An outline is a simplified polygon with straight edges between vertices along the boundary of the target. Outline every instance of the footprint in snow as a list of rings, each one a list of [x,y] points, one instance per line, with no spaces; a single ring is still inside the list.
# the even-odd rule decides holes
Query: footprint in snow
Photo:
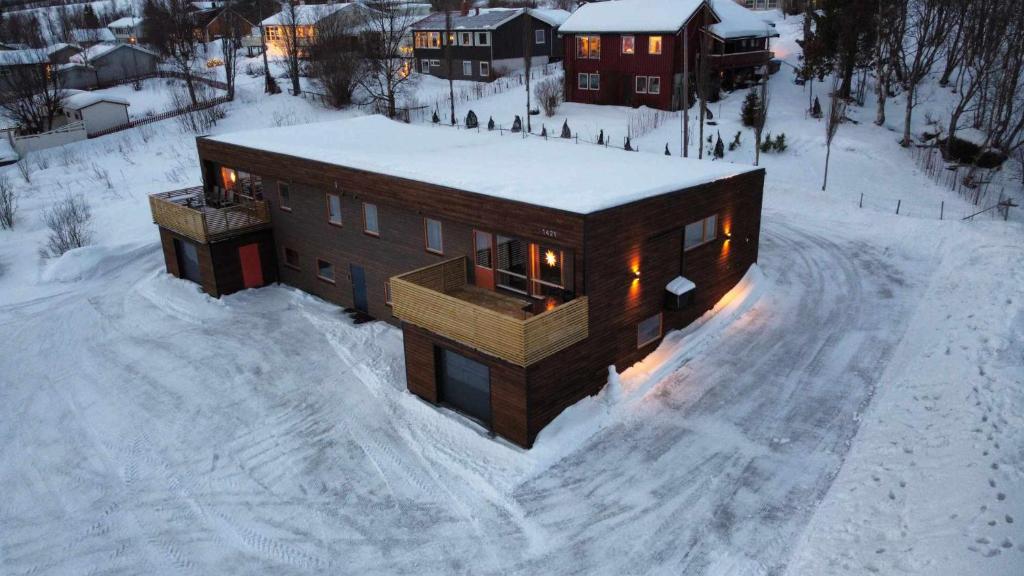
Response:
[[[996,487],[996,483],[994,479],[989,479],[989,483],[990,487],[994,488]]]
[[[1008,515],[1006,515],[1005,518],[1005,522],[1008,524],[1013,524],[1014,520],[1012,516]]]
[[[997,500],[1002,501],[1003,501],[1006,499],[1006,495],[1005,494],[1000,492],[1000,493],[997,494]]]
[[[1012,541],[1008,538],[1006,538],[1002,541],[1001,545],[1003,549],[1009,549],[1013,547]]]

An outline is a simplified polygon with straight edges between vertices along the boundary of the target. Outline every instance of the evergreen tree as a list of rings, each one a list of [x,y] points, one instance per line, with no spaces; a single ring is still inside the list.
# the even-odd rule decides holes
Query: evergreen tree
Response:
[[[743,125],[747,127],[754,127],[760,110],[761,105],[759,96],[756,90],[750,90],[744,100],[741,110],[741,117]]]
[[[714,149],[714,158],[719,159],[724,158],[725,148],[724,144],[719,131]]]
[[[548,135],[546,129],[546,127],[543,123],[542,125],[542,130],[540,136],[546,139]]]
[[[569,128],[566,120],[563,124],[561,131],[561,138],[569,139],[572,137],[570,128]]]
[[[91,3],[87,3],[84,8],[82,18],[84,27],[90,29],[100,28],[101,25]]]
[[[786,134],[782,133],[776,136],[773,147],[776,152],[782,152],[787,149],[787,145],[785,141],[785,135]]]
[[[820,119],[823,115],[821,106],[817,96],[814,101],[812,108],[812,114],[811,112],[812,117]]]
[[[671,156],[671,154],[669,148],[668,143],[666,143],[664,153],[667,156]]]
[[[477,128],[479,125],[477,116],[474,111],[470,110],[466,117],[465,124],[467,128]]]
[[[439,118],[437,110],[435,110],[432,114],[432,123],[437,124],[441,123],[440,122],[440,118]]]
[[[631,145],[631,141],[629,136],[627,136],[625,140],[624,149],[624,150],[629,151],[633,151],[633,149]]]
[[[520,116],[516,114],[511,130],[514,133],[518,133],[522,131],[522,121]]]
[[[771,151],[773,147],[773,143],[770,131],[769,131],[761,144],[760,149],[761,152],[766,152],[766,153]]]
[[[599,145],[604,145],[604,136],[603,129],[601,129],[599,133],[599,137],[597,143]]]
[[[737,131],[737,132],[729,146],[729,151],[734,151],[741,146],[741,131]]]
[[[489,117],[489,122],[488,120],[487,129],[492,132],[495,128],[495,123],[493,119],[493,117]]]

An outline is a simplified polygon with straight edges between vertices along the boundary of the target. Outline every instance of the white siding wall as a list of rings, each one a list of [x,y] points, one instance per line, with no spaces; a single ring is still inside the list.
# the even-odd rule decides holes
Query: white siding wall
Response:
[[[105,102],[101,102],[82,109],[78,112],[80,112],[87,131],[90,135],[103,130],[125,123],[129,120],[126,106],[120,104]]]

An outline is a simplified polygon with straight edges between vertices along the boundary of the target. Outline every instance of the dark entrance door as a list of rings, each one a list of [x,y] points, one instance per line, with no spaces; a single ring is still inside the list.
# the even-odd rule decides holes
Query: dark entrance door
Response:
[[[185,279],[201,284],[201,278],[198,259],[197,249],[195,245],[189,242],[174,238],[175,251],[178,261],[179,277]]]
[[[350,264],[350,272],[353,294],[353,306],[355,309],[365,313],[368,312],[367,296],[365,278],[365,273],[363,267],[354,264]]]
[[[255,288],[263,286],[264,282],[259,251],[259,244],[255,243],[239,246],[239,255],[241,264],[243,281],[244,288]]]
[[[442,402],[484,423],[489,426],[491,421],[491,400],[489,370],[487,366],[454,352],[441,348],[437,348],[437,369],[438,398]]]

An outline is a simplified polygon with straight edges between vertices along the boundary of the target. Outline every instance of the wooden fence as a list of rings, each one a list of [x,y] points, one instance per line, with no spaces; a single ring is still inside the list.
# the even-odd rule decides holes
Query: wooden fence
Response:
[[[196,104],[168,111],[157,115],[136,119],[95,133],[89,136],[89,138],[94,138],[164,120],[185,114],[208,109],[220,105],[224,104],[230,101],[226,95]]]

